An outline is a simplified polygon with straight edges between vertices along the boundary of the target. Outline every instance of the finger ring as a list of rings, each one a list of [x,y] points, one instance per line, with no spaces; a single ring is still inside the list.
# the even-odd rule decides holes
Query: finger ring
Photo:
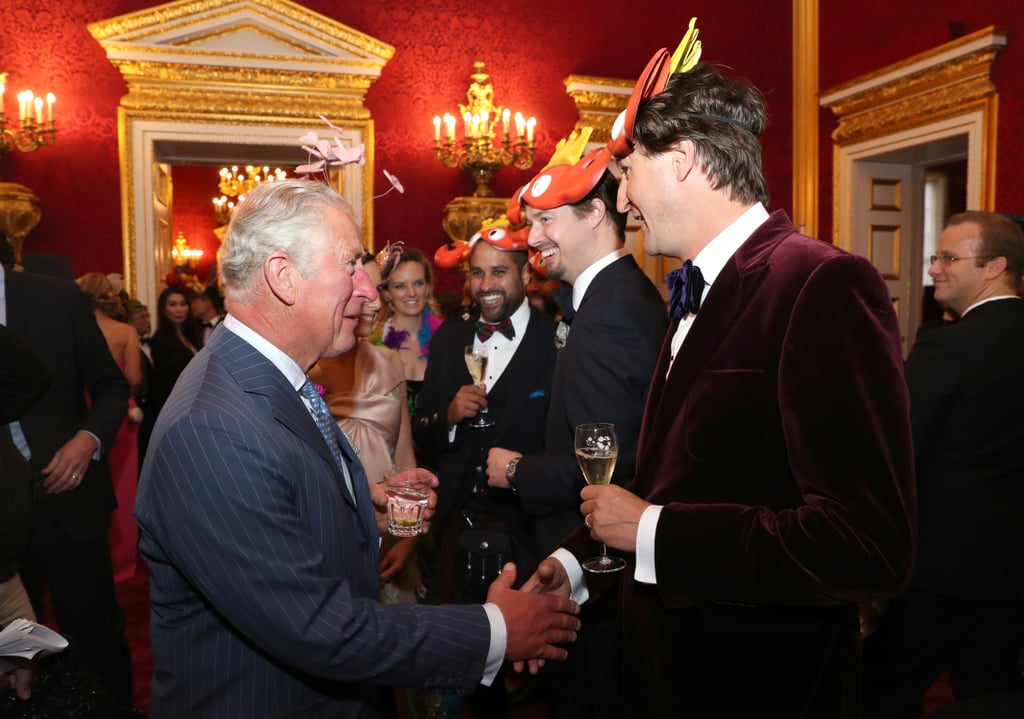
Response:
[[[585,517],[584,523],[587,528],[591,530],[593,529],[593,528],[590,521],[590,514],[587,514]]]

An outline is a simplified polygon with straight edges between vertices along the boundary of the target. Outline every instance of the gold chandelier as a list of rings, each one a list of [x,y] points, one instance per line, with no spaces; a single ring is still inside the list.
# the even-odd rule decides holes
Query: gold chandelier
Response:
[[[457,117],[449,113],[434,117],[434,155],[447,167],[465,170],[476,185],[474,197],[491,197],[495,194],[489,185],[494,173],[503,167],[512,164],[519,169],[527,169],[533,165],[535,147],[534,140],[536,121],[533,117],[526,119],[522,114],[494,104],[494,91],[488,74],[483,71],[484,62],[476,61],[467,94],[468,104],[458,104],[462,125],[461,143],[456,140]],[[496,129],[500,122],[500,132]]]
[[[34,152],[42,146],[51,145],[54,141],[56,131],[53,116],[54,95],[51,91],[45,95],[46,118],[44,122],[44,97],[36,96],[30,89],[18,93],[19,112],[17,124],[8,128],[4,106],[7,72],[0,72],[0,137],[0,155],[15,149],[24,152]]]
[[[213,198],[214,212],[219,222],[226,225],[229,220],[231,213],[236,206],[243,201],[246,194],[259,184],[285,179],[288,175],[285,171],[279,168],[272,170],[267,166],[259,167],[248,164],[243,170],[236,166],[221,168],[218,189],[222,193],[220,197]]]
[[[171,251],[173,264],[179,271],[183,271],[187,268],[195,269],[201,260],[204,254],[203,249],[194,249],[190,247],[187,240],[182,231],[179,232]]]

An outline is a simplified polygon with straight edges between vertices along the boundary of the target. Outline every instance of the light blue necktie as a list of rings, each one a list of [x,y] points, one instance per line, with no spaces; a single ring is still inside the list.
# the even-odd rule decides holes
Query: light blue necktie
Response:
[[[309,401],[316,425],[331,451],[333,457],[345,479],[346,484],[351,494],[352,490],[350,476],[339,446],[336,433],[336,426],[323,399],[317,390],[316,386],[307,378],[300,391],[301,395]]]

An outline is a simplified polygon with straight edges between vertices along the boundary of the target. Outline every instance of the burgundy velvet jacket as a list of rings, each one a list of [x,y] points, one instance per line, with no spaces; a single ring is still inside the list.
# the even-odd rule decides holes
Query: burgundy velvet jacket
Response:
[[[622,574],[622,617],[627,666],[637,653],[675,658],[690,648],[674,632],[682,610],[704,604],[781,605],[798,609],[847,605],[897,594],[905,587],[912,566],[915,526],[915,495],[909,410],[895,314],[885,284],[874,267],[865,259],[799,234],[784,212],[777,211],[733,254],[712,286],[669,373],[670,340],[679,322],[671,323],[651,385],[639,440],[636,477],[629,490],[662,508],[655,536],[657,586],[636,584],[632,562]],[[579,557],[591,556],[596,546],[580,531],[566,545]]]

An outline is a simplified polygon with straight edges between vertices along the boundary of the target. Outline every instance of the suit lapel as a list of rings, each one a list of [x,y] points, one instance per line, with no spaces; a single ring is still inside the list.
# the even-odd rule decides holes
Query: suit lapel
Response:
[[[661,441],[686,401],[690,388],[714,356],[719,345],[736,324],[736,319],[751,301],[769,267],[768,258],[770,252],[785,236],[772,228],[774,215],[741,246],[723,268],[704,301],[666,377],[671,349],[671,340],[679,323],[675,320],[671,324],[658,363],[642,425],[641,444],[654,446]],[[650,452],[641,452],[638,457],[652,456]]]
[[[355,506],[355,500],[347,488],[342,473],[329,448],[297,391],[290,385],[283,374],[265,357],[253,347],[232,332],[220,332],[211,338],[210,350],[225,358],[225,365],[244,392],[265,397],[274,419],[302,440],[327,462],[332,469],[342,495],[350,505]],[[354,488],[356,472],[351,471],[352,465],[359,466],[353,450],[335,425],[335,433],[350,468]],[[360,466],[359,476],[364,476]]]

